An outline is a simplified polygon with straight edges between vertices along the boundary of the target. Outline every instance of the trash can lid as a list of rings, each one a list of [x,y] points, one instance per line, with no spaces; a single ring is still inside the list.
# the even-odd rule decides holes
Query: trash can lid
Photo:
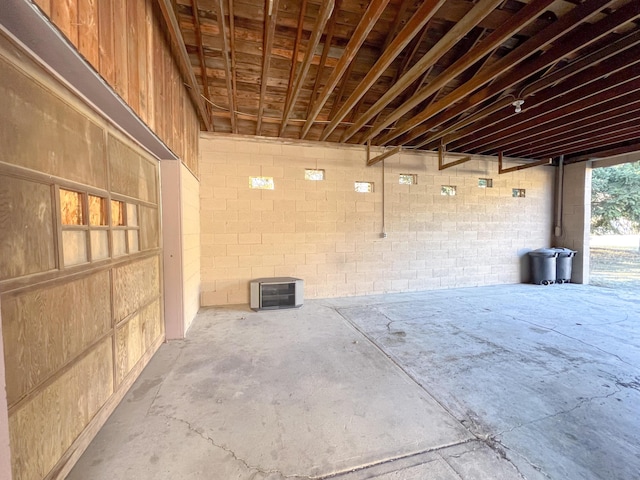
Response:
[[[527,253],[531,256],[540,257],[545,257],[550,258],[555,257],[559,254],[554,249],[548,248],[540,248]]]
[[[555,247],[551,249],[557,252],[559,257],[571,257],[578,253],[577,252],[565,247]]]

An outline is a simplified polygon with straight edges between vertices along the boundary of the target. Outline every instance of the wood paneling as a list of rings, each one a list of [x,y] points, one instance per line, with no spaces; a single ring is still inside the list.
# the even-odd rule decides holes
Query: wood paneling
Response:
[[[170,46],[165,36],[164,20],[155,0],[35,0],[38,5],[87,60],[141,118],[193,172],[197,174],[199,118],[186,89]]]
[[[1,312],[12,456],[11,460],[14,479],[62,479],[164,339],[159,255],[158,188],[158,162],[69,92],[30,60],[29,56],[0,36],[0,108],[4,109],[0,121],[0,255]],[[139,222],[147,252],[128,254],[68,268],[56,264],[55,258],[62,258],[63,237],[57,192],[60,187],[107,196],[140,206]],[[116,358],[116,334],[124,347]],[[119,387],[114,392],[117,358]],[[101,227],[91,232],[107,233],[110,227]],[[82,4],[92,13],[93,2]],[[92,42],[86,41],[85,47],[91,52]],[[84,239],[87,231],[77,230]]]
[[[117,323],[132,314],[155,298],[160,294],[160,268],[159,257],[155,256],[131,264],[119,267],[113,269],[113,292],[114,318]]]
[[[112,135],[109,135],[108,146],[108,157],[111,179],[111,188],[114,192],[151,203],[157,204],[158,200],[157,179],[157,165],[153,163],[135,150]]]
[[[143,251],[159,247],[160,230],[158,209],[150,207],[140,206],[139,208],[140,222],[140,249]]]
[[[30,480],[43,478],[56,464],[60,458],[112,394],[113,386],[112,340],[107,338],[29,402],[11,414],[9,421],[13,476],[13,480]]]
[[[28,168],[100,188],[106,189],[106,170],[104,160],[104,138],[102,129],[92,121],[37,83],[29,79],[6,60],[0,57],[0,110],[5,120],[3,127],[0,131],[0,161]]]
[[[158,299],[146,307],[142,308],[136,315],[117,329],[116,334],[116,385],[119,385],[147,351],[154,345],[159,337],[164,333],[161,313],[160,300]]]
[[[77,357],[98,339],[106,334],[111,328],[111,320],[109,276],[108,271],[103,271],[80,280],[14,295],[5,295],[2,299],[2,324],[4,343],[8,403],[10,407],[62,367]]]
[[[51,190],[49,186],[12,177],[0,175],[0,280],[18,277],[34,273],[44,272],[56,268],[53,235],[54,230],[53,223],[51,200]]]

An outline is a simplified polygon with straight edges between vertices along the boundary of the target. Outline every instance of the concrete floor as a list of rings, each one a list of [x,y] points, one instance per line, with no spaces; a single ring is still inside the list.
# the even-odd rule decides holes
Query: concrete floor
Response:
[[[640,294],[579,285],[537,286],[506,286],[307,301],[300,310],[253,312],[244,307],[207,309],[200,312],[185,340],[164,344],[68,477],[72,480],[131,479],[282,479],[335,478],[340,480],[381,479],[483,479],[627,480],[640,478]]]

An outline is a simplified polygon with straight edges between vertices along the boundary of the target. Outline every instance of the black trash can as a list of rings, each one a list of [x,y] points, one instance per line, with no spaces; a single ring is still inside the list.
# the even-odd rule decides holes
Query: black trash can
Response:
[[[558,253],[556,260],[556,283],[570,283],[571,279],[573,258],[577,252],[567,248],[561,247],[551,249]]]
[[[553,249],[541,248],[528,253],[531,259],[531,264],[532,282],[535,284],[548,285],[553,284],[556,280],[556,258],[559,254]]]

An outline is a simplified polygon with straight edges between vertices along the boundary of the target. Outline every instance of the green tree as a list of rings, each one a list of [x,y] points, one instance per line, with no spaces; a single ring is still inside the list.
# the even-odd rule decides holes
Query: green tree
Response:
[[[591,232],[595,234],[627,234],[640,232],[640,162],[628,163],[612,167],[594,169],[592,173],[592,207]]]

